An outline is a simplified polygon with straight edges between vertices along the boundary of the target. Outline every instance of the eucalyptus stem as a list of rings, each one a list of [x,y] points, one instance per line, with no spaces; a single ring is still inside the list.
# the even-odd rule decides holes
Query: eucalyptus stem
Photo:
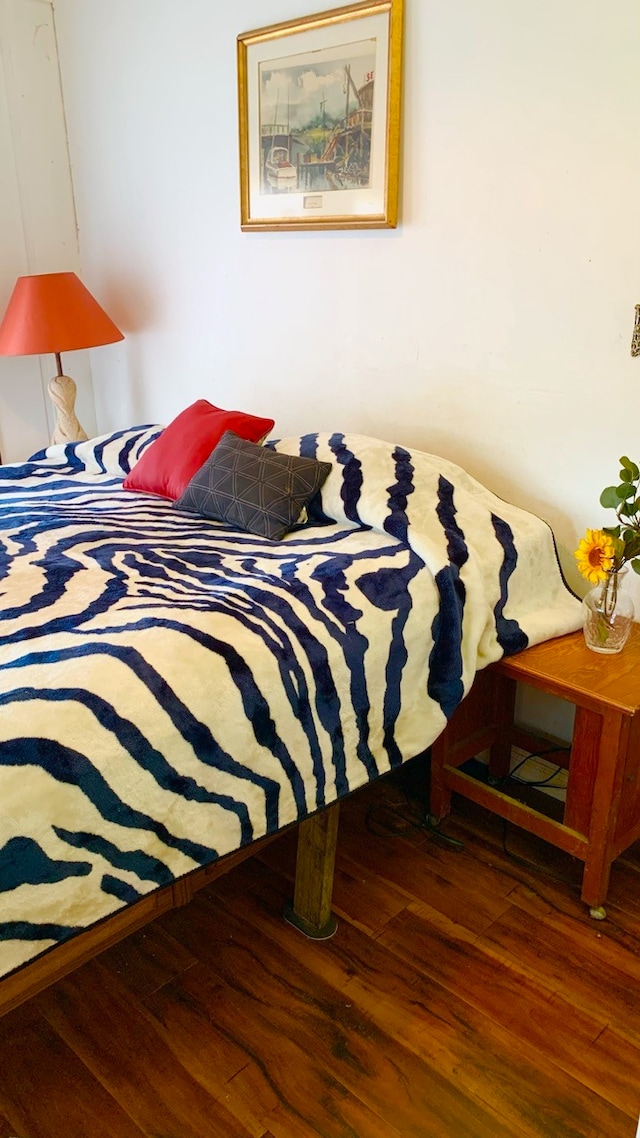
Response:
[[[603,587],[602,599],[603,613],[605,619],[610,626],[613,623],[612,618],[615,611],[617,601],[619,580],[618,579],[618,570],[613,570],[608,574]]]

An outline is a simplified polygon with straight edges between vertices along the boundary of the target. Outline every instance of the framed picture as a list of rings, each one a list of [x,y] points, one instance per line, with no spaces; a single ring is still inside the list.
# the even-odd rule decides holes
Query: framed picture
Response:
[[[246,231],[396,227],[397,222],[402,58],[403,0],[372,0],[240,34],[237,41],[238,69],[241,203],[241,228]]]

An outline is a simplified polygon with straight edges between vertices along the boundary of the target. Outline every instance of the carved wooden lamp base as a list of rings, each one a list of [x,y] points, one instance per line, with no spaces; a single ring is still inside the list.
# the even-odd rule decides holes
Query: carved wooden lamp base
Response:
[[[60,374],[53,377],[50,381],[48,387],[49,394],[56,410],[56,422],[51,439],[52,444],[75,442],[87,440],[88,436],[81,426],[75,413],[76,382],[70,377]]]

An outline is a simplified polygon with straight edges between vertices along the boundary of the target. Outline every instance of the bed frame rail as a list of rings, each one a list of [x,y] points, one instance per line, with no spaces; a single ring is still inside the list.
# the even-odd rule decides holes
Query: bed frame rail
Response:
[[[155,891],[134,904],[97,923],[72,939],[56,946],[0,981],[0,1016],[15,1008],[100,953],[172,908],[186,904],[196,892],[262,849],[280,835],[281,831],[220,859],[209,866],[196,870],[170,885]],[[293,902],[286,906],[284,915],[289,922],[310,938],[325,939],[335,933],[336,923],[331,913],[331,901],[340,804],[334,803],[298,825],[298,848]]]

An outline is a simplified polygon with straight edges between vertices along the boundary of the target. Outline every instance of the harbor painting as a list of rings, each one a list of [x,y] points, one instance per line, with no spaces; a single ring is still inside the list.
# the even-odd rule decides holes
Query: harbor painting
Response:
[[[365,6],[359,4],[244,34],[238,37],[238,71],[240,126],[241,224],[244,230],[261,229],[346,228],[395,226],[397,217],[402,17],[403,0],[373,0]]]
[[[376,52],[376,40],[351,44],[337,60],[333,51],[314,53],[292,66],[280,61],[267,61],[260,64],[260,90],[261,184],[263,193],[287,193],[310,190],[332,191],[370,186]]]

